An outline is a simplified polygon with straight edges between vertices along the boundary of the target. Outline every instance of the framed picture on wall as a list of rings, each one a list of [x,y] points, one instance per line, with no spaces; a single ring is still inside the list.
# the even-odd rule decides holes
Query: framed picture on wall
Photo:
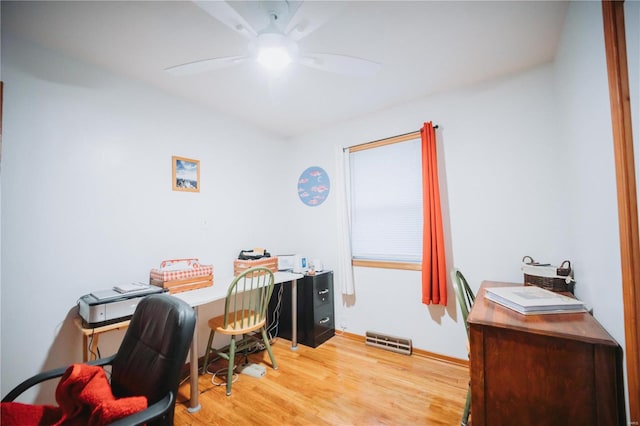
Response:
[[[172,186],[174,191],[200,192],[200,161],[192,159],[176,156],[172,156]]]

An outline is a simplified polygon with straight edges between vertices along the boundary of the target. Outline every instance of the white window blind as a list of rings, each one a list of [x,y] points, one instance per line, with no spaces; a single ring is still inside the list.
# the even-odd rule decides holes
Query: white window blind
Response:
[[[422,258],[422,185],[421,146],[419,133],[417,138],[402,142],[385,145],[350,153],[352,252],[355,259],[420,263]]]

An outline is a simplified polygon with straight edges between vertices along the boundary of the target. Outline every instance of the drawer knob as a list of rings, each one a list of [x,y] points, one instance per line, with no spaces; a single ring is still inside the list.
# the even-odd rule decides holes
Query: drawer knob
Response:
[[[318,321],[319,324],[324,324],[330,321],[330,318],[328,317],[326,317]]]
[[[329,289],[325,289],[320,291],[317,293],[320,295],[328,294],[329,293]]]

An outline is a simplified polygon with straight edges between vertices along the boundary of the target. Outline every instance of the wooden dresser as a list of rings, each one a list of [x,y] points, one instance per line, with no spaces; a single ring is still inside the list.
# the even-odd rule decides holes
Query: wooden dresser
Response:
[[[483,290],[490,286],[513,286],[519,284],[484,281],[480,289],[468,318],[470,329],[470,357],[472,404],[471,417],[473,426],[526,425],[626,425],[622,362],[621,347],[589,313],[537,315],[525,316],[486,299]]]

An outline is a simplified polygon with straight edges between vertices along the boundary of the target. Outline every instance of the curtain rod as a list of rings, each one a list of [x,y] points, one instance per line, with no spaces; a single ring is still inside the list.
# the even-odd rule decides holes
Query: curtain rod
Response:
[[[359,151],[386,145],[405,141],[414,139],[414,137],[419,136],[420,130],[410,132],[383,139],[367,142],[343,148],[343,151]],[[433,129],[438,129],[439,125],[433,125]]]

